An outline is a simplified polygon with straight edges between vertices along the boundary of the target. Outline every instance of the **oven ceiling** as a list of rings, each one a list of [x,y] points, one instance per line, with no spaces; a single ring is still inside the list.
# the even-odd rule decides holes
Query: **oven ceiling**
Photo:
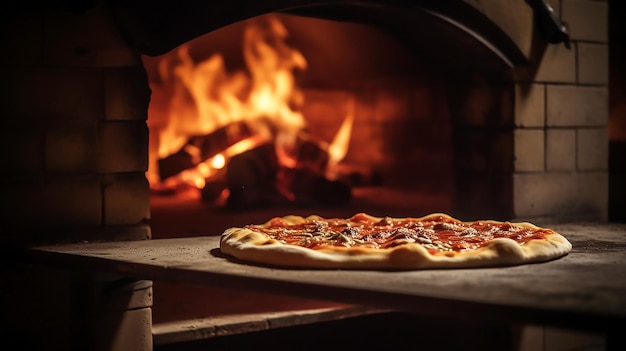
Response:
[[[279,12],[339,21],[348,21],[370,24],[390,33],[407,42],[407,45],[428,45],[434,53],[451,47],[450,42],[461,42],[456,47],[464,53],[462,57],[476,57],[476,62],[482,62],[486,59],[501,66],[509,66],[526,61],[523,51],[511,37],[493,21],[488,18],[487,13],[491,12],[500,17],[514,16],[516,7],[530,8],[524,1],[514,1],[510,11],[488,11],[489,3],[477,5],[458,0],[438,1],[382,1],[378,0],[362,1],[317,1],[313,0],[279,1],[219,1],[201,2],[185,0],[172,3],[153,3],[148,6],[142,3],[114,1],[112,5],[119,24],[132,44],[144,55],[155,56],[163,54],[188,41],[211,31],[244,19],[272,12]],[[492,57],[485,57],[484,52],[490,52]],[[453,55],[449,52],[440,59]],[[506,18],[497,22],[507,22]]]

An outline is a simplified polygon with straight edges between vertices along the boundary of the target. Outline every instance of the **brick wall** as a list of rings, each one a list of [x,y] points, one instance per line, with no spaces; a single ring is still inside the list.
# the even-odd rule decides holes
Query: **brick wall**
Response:
[[[27,245],[68,241],[119,240],[150,239],[150,229],[146,221],[149,217],[149,188],[146,180],[148,133],[146,122],[149,93],[147,78],[138,54],[129,48],[117,32],[107,11],[102,8],[74,8],[68,3],[56,9],[52,3],[39,8],[31,4],[14,6],[3,13],[1,45],[4,49],[0,59],[2,117],[0,124],[0,239],[5,244]],[[123,277],[97,277],[26,265],[8,259],[2,271],[4,281],[0,301],[4,313],[0,324],[8,343],[19,344],[28,349],[152,350],[151,319],[151,281],[135,282]]]
[[[0,175],[1,227],[2,240],[20,243],[105,239],[116,240],[150,238],[150,230],[145,222],[149,216],[149,189],[144,174],[147,168],[147,109],[149,94],[147,79],[138,54],[129,48],[116,31],[108,12],[98,8],[79,9],[48,6],[43,9],[27,6],[11,10],[11,15],[4,19],[1,44],[5,49],[0,60],[3,79],[1,101],[3,115],[0,124],[0,161],[3,170]]]
[[[513,213],[516,218],[562,220],[606,220],[608,212],[608,135],[607,131],[608,109],[608,7],[607,1],[579,0],[549,1],[569,29],[571,41],[571,49],[562,44],[548,44],[531,66],[517,69],[515,83],[515,157],[513,181]]]

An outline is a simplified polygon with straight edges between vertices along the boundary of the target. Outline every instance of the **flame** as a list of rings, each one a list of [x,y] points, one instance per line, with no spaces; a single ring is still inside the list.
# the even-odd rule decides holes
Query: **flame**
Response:
[[[294,71],[307,69],[307,61],[299,51],[288,46],[285,41],[288,35],[287,29],[275,16],[264,16],[252,20],[244,32],[242,48],[247,69],[228,73],[222,54],[216,54],[197,63],[190,54],[191,44],[182,45],[174,52],[163,57],[158,63],[158,83],[151,82],[153,96],[170,95],[166,115],[166,122],[158,128],[158,158],[164,158],[184,148],[198,165],[195,170],[186,171],[178,177],[202,187],[202,181],[193,178],[212,174],[219,162],[223,168],[231,151],[204,161],[200,159],[200,150],[185,144],[190,136],[207,135],[218,128],[246,119],[257,139],[237,145],[237,149],[242,152],[241,148],[258,144],[258,138],[275,141],[278,157],[287,165],[292,163],[291,157],[297,134],[306,126],[304,116],[294,109],[303,103],[303,95],[296,85]],[[151,169],[149,179],[154,179],[159,170]],[[151,168],[156,168],[155,164],[151,162]],[[206,163],[217,162],[210,165]]]
[[[337,133],[328,147],[328,162],[326,172],[326,176],[331,179],[337,178],[335,173],[337,164],[342,160],[343,160],[347,153],[349,148],[349,144],[351,137],[351,133],[355,116],[355,103],[354,98],[350,100],[348,107],[348,111]]]
[[[296,86],[293,71],[297,69],[305,70],[308,62],[300,52],[288,46],[285,42],[288,34],[286,28],[274,17],[268,17],[268,21],[260,27],[251,26],[246,29],[244,36],[244,57],[249,68],[252,80],[252,88],[248,103],[260,117],[272,117],[273,126],[277,129],[274,137],[279,162],[291,168],[295,163],[291,156],[297,135],[306,125],[304,117],[301,112],[292,110],[292,103],[301,103],[303,99],[302,93]]]
[[[177,188],[185,184],[201,189],[210,181],[223,177],[230,158],[272,141],[279,164],[286,168],[296,168],[298,164],[298,146],[306,126],[305,118],[298,109],[304,102],[304,95],[296,84],[295,71],[307,69],[307,61],[301,53],[285,43],[289,32],[275,16],[263,16],[250,20],[243,34],[242,52],[246,68],[229,73],[222,54],[215,54],[201,61],[192,56],[193,41],[158,59],[158,79],[151,79],[150,86],[153,92],[148,122],[152,133],[158,136],[156,157],[162,159],[183,150],[196,166],[164,180],[159,179],[157,162],[151,161],[147,174],[151,187]],[[204,137],[221,128],[242,121],[251,130],[250,136],[235,143],[208,158],[198,146],[187,144],[191,137]],[[333,141],[327,147],[328,159],[326,177],[334,178],[338,164],[347,154],[355,113],[355,103],[353,98],[348,105],[348,112]],[[162,119],[160,124],[151,118],[158,114]],[[220,198],[229,196],[226,189]]]

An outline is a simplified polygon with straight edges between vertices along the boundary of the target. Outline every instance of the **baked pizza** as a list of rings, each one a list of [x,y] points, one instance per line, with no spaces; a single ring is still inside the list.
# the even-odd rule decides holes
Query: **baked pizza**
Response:
[[[235,227],[225,230],[220,239],[220,251],[243,261],[280,266],[304,268],[351,269],[379,269],[406,270],[440,268],[460,268],[506,266],[548,261],[566,255],[573,247],[565,237],[551,229],[539,227],[527,222],[516,223],[487,220],[464,222],[442,213],[436,213],[417,218],[403,218],[377,217],[359,212],[350,218],[324,218],[314,215],[306,217],[292,215],[274,218],[263,224]]]

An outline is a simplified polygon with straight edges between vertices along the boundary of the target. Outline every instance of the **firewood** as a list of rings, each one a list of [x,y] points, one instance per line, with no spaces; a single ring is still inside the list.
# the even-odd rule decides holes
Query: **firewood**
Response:
[[[291,201],[296,204],[305,206],[314,205],[330,206],[333,205],[341,205],[347,203],[351,198],[351,187],[346,183],[340,180],[329,180],[324,176],[307,169],[292,169],[282,168],[278,175],[278,187],[282,193],[289,193]]]
[[[287,200],[282,199],[275,186],[276,176],[278,169],[278,162],[273,144],[265,144],[253,149],[252,149],[231,158],[227,165],[227,182],[230,193],[227,202],[228,207],[238,210],[251,208],[264,204],[282,202]]]
[[[215,203],[221,200],[222,195],[224,191],[229,187],[225,179],[220,178],[215,180],[207,181],[204,187],[200,190],[201,196],[201,200],[207,202]]]
[[[327,166],[329,158],[327,149],[328,145],[323,141],[314,139],[310,135],[302,133],[298,136],[297,143],[295,150],[295,157],[297,161],[296,168],[309,170],[317,174],[324,174]]]
[[[191,168],[220,152],[225,150],[230,146],[252,135],[251,130],[246,121],[240,121],[225,126],[205,135],[190,136],[184,146],[175,153],[168,156],[158,161],[159,175],[162,181],[181,172],[186,169]]]

